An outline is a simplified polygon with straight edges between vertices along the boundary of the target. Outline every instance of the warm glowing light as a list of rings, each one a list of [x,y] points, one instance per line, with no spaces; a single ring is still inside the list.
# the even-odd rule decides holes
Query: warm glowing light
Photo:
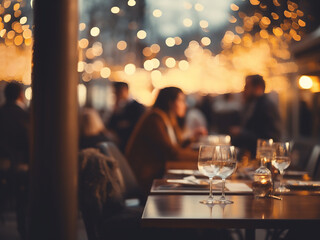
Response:
[[[306,75],[302,76],[301,76],[299,80],[299,86],[303,89],[311,89],[313,85],[313,81],[312,80],[309,76],[304,76]]]
[[[99,42],[95,42],[92,47],[92,52],[94,56],[100,56],[103,52],[102,44]]]
[[[153,64],[151,60],[146,60],[144,63],[144,68],[146,71],[150,71],[153,70]]]
[[[156,58],[154,58],[150,60],[152,62],[153,68],[154,69],[158,68],[160,65],[160,61]]]
[[[279,37],[283,35],[283,30],[279,27],[275,28],[273,28],[273,32],[275,36]]]
[[[127,2],[128,6],[131,6],[132,7],[136,5],[136,1],[134,0],[130,0]]]
[[[33,42],[33,39],[31,38],[23,40],[25,41],[25,45],[27,46],[31,46]]]
[[[79,47],[83,49],[88,47],[89,42],[88,39],[83,38],[83,40],[82,38],[79,42]]]
[[[11,15],[10,14],[6,14],[3,18],[4,22],[7,23],[11,20]]]
[[[137,37],[140,39],[145,39],[147,35],[146,31],[142,30],[139,30],[137,33]]]
[[[235,29],[238,34],[243,34],[244,33],[244,29],[242,27],[238,26],[236,26]]]
[[[184,71],[188,70],[189,66],[189,65],[188,61],[184,60],[181,60],[178,64],[180,70]]]
[[[111,12],[114,14],[118,14],[120,12],[120,8],[116,6],[115,6],[111,8]]]
[[[182,44],[182,39],[179,37],[175,37],[174,40],[175,40],[175,44],[178,45]]]
[[[250,0],[250,3],[253,5],[259,5],[260,3],[260,1],[258,0]]]
[[[23,37],[26,39],[28,39],[32,37],[32,31],[29,29],[25,29],[23,32]]]
[[[301,41],[301,36],[299,35],[293,35],[292,38],[296,41]]]
[[[25,24],[27,21],[27,17],[25,16],[20,19],[20,24]]]
[[[149,57],[152,55],[152,52],[150,48],[149,47],[145,47],[142,52],[144,56]]]
[[[183,21],[184,26],[187,27],[191,27],[192,25],[192,20],[189,18],[185,18]]]
[[[237,4],[232,3],[230,6],[231,10],[234,11],[238,11],[239,10],[239,6],[235,5]]]
[[[267,39],[269,36],[268,32],[265,30],[261,30],[260,33],[261,38]]]
[[[169,47],[173,47],[175,44],[175,39],[171,37],[168,37],[165,41],[166,45]]]
[[[162,15],[162,11],[158,9],[155,9],[153,12],[153,16],[157,18],[161,17]]]
[[[266,26],[270,25],[271,22],[269,18],[267,17],[262,17],[261,22],[263,25],[268,25]]]
[[[302,21],[304,20],[299,19],[298,22],[298,23],[301,27],[305,27],[306,26],[306,22]]]
[[[117,48],[122,51],[126,49],[127,48],[127,44],[126,41],[121,40],[121,42],[120,40],[117,44]]]
[[[208,21],[204,20],[201,20],[199,23],[200,27],[203,28],[207,28],[209,24],[208,25]]]
[[[79,72],[83,72],[85,68],[86,63],[82,61],[79,61],[78,64],[77,71]]]
[[[102,78],[107,78],[111,75],[111,71],[110,68],[106,67],[105,67],[101,69],[100,74]]]
[[[175,67],[176,63],[176,60],[174,58],[170,57],[166,59],[165,63],[168,68],[172,68]]]
[[[2,29],[0,32],[0,37],[3,38],[6,32],[6,29]]]
[[[79,26],[79,30],[81,31],[85,30],[86,26],[86,24],[84,23],[80,23]]]
[[[236,23],[237,21],[237,19],[233,16],[231,16],[229,20],[230,23]]]
[[[91,64],[86,64],[84,69],[86,73],[91,74],[94,72],[93,67],[93,65]]]
[[[240,44],[242,40],[241,40],[240,36],[236,35],[235,34],[233,41],[233,43],[238,44]]]
[[[99,35],[100,33],[100,29],[97,27],[93,27],[90,31],[91,36],[95,37]]]
[[[14,17],[18,18],[21,14],[22,12],[19,10],[14,12]]]
[[[156,81],[157,81],[161,80],[162,76],[161,72],[158,70],[153,70],[151,73],[151,78],[153,82]]]
[[[201,39],[201,43],[205,46],[207,46],[211,44],[211,42],[210,38],[206,37],[204,37]]]
[[[274,5],[277,6],[281,6],[279,2],[277,1],[279,0],[273,0]]]
[[[160,50],[160,46],[157,44],[152,44],[150,47],[151,52],[154,53],[158,53]],[[149,57],[151,55],[150,53]]]
[[[194,7],[196,11],[200,11],[199,12],[204,10],[204,8],[202,4],[198,3],[196,3]]]
[[[78,84],[78,98],[79,106],[82,107],[85,105],[86,101],[87,93],[87,89],[85,85],[83,84]]]
[[[20,5],[21,4],[18,3],[14,4],[13,9],[15,11],[19,10],[20,6]]]
[[[20,35],[19,35],[14,38],[14,42],[16,46],[20,46],[23,42],[23,37]]]
[[[8,40],[9,39],[13,39],[15,36],[15,32],[12,30],[8,32],[7,35]]]
[[[300,17],[304,16],[304,14],[301,10],[297,10],[296,12],[299,17]]]
[[[93,70],[97,72],[100,72],[104,65],[102,61],[100,60],[96,60],[92,65]]]
[[[22,31],[23,31],[20,23],[19,22],[15,22],[13,23],[12,24],[12,29],[17,33],[22,33]],[[1,25],[0,23],[0,27],[1,29]]]
[[[273,12],[272,11],[271,16],[272,16],[274,20],[278,20],[279,18],[278,14],[277,14]]]
[[[96,56],[93,54],[93,49],[92,48],[88,48],[85,53],[85,55],[88,59],[92,59]]]
[[[292,17],[291,16],[291,13],[289,11],[285,10],[284,12],[284,16],[288,18]]]
[[[25,98],[29,101],[31,101],[32,97],[32,88],[31,87],[27,87],[25,91]]]
[[[92,75],[91,74],[83,73],[82,75],[82,79],[84,82],[88,82],[92,79]]]
[[[10,0],[7,0],[3,1],[3,7],[5,8],[9,8],[11,4],[11,1]]]
[[[125,65],[124,72],[128,75],[132,75],[134,74],[136,70],[136,66],[134,64],[130,63],[130,64]]]

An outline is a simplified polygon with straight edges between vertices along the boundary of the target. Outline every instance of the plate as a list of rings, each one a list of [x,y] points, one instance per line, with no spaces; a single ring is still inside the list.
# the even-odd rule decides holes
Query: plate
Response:
[[[302,181],[288,180],[286,186],[291,189],[302,190],[320,190],[320,181]]]
[[[170,169],[166,171],[168,172],[166,173],[181,175],[186,175],[201,176],[205,176],[199,172],[201,171],[196,170],[186,169]]]

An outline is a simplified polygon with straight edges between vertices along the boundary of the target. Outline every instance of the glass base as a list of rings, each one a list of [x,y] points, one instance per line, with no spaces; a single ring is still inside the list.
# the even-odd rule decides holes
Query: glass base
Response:
[[[210,205],[214,205],[215,203],[215,201],[213,200],[203,200],[199,201],[201,204]]]
[[[287,188],[283,186],[276,188],[274,191],[278,193],[290,192],[290,189]]]
[[[234,202],[225,198],[224,196],[221,196],[217,199],[215,199],[215,204],[223,204],[221,205],[233,204]]]
[[[229,204],[233,204],[234,202],[230,200],[224,199],[219,199],[214,202],[217,204],[223,204],[224,205]]]

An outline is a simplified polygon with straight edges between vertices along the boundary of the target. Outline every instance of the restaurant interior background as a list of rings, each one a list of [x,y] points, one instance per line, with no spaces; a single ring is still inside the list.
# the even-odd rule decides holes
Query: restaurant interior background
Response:
[[[224,100],[223,96],[233,96],[233,103],[237,103],[244,85],[245,75],[258,73],[264,76],[267,84],[267,91],[279,105],[280,112],[284,120],[285,135],[289,138],[304,138],[319,141],[320,131],[320,29],[318,12],[320,3],[316,0],[297,0],[293,1],[281,0],[226,0],[222,1],[202,0],[114,0],[110,1],[98,0],[80,1],[79,38],[79,60],[78,64],[79,82],[78,89],[79,107],[92,106],[98,110],[106,120],[113,106],[113,96],[111,85],[112,81],[124,81],[128,83],[132,97],[147,106],[152,105],[158,89],[170,85],[178,86],[189,95],[189,104],[205,99],[218,111],[219,100]],[[7,81],[17,80],[25,84],[25,96],[29,102],[32,96],[31,79],[33,32],[33,17],[32,0],[2,0],[0,7],[0,105],[4,102],[3,89]]]

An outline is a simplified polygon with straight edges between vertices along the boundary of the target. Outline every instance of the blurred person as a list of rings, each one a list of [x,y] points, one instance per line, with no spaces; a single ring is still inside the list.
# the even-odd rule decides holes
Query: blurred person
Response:
[[[174,87],[166,87],[168,88],[161,89],[153,106],[149,111],[145,113],[136,126],[132,135],[129,140],[126,150],[126,156],[132,168],[135,173],[139,183],[146,194],[149,192],[153,179],[161,178],[165,172],[165,166],[167,161],[179,161],[194,162],[196,169],[198,152],[186,147],[183,149],[184,139],[182,139],[182,131],[178,123],[178,118],[181,118],[185,116],[187,107],[185,100],[185,96],[181,89]]]
[[[25,102],[23,87],[18,82],[12,81],[6,85],[4,90],[5,100],[5,104],[0,109],[0,153],[2,158],[10,159],[10,170],[11,179],[10,183],[13,189],[13,194],[15,199],[18,231],[22,239],[26,239],[26,215],[28,180],[29,151],[30,125],[29,114]]]
[[[265,82],[262,76],[258,75],[247,75],[243,94],[245,103],[242,115],[242,125],[240,126],[230,128],[230,133],[232,140],[232,144],[242,149],[250,152],[251,157],[255,158],[257,138],[268,139],[272,139],[275,141],[280,141],[281,135],[281,118],[277,107],[273,101],[265,94]]]
[[[184,131],[184,138],[190,138],[194,141],[199,141],[200,136],[207,135],[208,135],[208,125],[207,120],[204,114],[200,109],[200,101],[196,95],[188,95],[187,98],[188,107],[184,119],[182,127]]]
[[[115,96],[115,103],[113,111],[109,120],[107,123],[107,128],[114,132],[118,139],[117,144],[122,152],[124,152],[128,140],[135,126],[139,119],[145,111],[145,107],[130,97],[129,92],[128,84],[124,82],[114,82],[113,85]]]
[[[91,108],[85,108],[81,111],[80,116],[80,138],[79,145],[80,149],[91,148],[95,148],[96,147],[98,143],[108,141],[114,141],[114,136],[106,129],[102,120],[99,114],[95,109]]]

